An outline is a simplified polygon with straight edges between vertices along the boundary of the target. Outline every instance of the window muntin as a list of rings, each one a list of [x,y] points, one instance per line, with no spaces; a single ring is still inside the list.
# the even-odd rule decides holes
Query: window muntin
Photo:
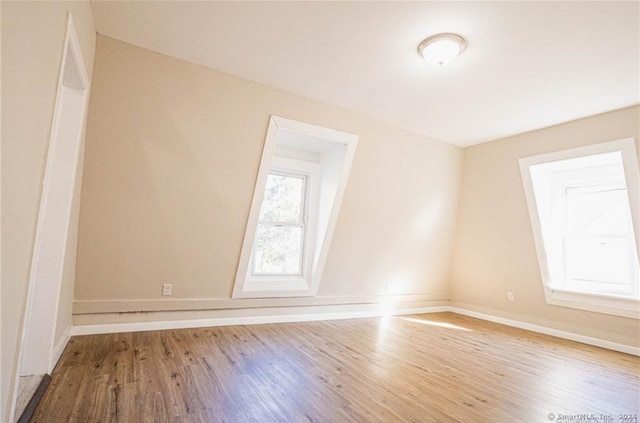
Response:
[[[268,176],[257,228],[252,260],[252,275],[256,276],[279,275],[302,275],[304,267],[304,243],[306,232],[306,218],[308,183],[308,175],[279,171],[271,171]]]

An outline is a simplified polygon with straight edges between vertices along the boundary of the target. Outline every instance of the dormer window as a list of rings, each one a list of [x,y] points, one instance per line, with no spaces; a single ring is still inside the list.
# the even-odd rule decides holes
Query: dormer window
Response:
[[[272,117],[268,131],[244,241],[233,294],[233,298],[258,298],[271,297],[314,296],[318,289],[349,172],[358,136],[276,117]]]
[[[633,140],[623,140],[521,159],[520,163],[547,302],[551,304],[638,318],[640,299],[638,254],[639,192],[637,157]]]

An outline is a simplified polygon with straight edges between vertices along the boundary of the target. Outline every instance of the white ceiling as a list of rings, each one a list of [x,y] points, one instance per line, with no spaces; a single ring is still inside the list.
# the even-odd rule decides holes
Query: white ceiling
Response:
[[[101,34],[340,107],[460,146],[466,146],[640,103],[640,3],[634,2],[232,2],[94,1],[93,8],[97,32]],[[456,61],[442,69],[432,68],[420,59],[416,51],[418,45],[424,38],[439,32],[459,32],[467,41],[467,49]]]

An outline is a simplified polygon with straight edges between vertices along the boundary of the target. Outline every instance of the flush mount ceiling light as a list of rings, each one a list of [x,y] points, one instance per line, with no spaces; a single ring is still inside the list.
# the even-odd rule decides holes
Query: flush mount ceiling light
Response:
[[[464,50],[466,43],[462,37],[456,34],[450,33],[444,33],[431,36],[421,42],[418,48],[418,52],[423,59],[432,66],[441,67],[447,64],[456,58]]]

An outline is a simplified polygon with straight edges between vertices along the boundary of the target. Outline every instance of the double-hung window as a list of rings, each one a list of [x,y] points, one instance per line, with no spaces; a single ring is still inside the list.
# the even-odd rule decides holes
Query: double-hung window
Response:
[[[255,234],[249,268],[249,279],[256,288],[274,286],[283,289],[303,289],[310,271],[312,258],[311,254],[313,242],[315,238],[318,195],[319,164],[303,160],[274,156],[272,160],[272,165],[267,177]]]
[[[251,267],[252,276],[299,276],[303,274],[304,262],[305,238],[307,234],[308,192],[309,175],[287,171],[272,170],[268,176],[257,228]]]
[[[638,270],[633,239],[633,233],[626,187],[623,182],[603,182],[570,186],[564,189],[565,198],[564,245],[566,288],[572,290],[615,295],[636,296],[638,287]]]

